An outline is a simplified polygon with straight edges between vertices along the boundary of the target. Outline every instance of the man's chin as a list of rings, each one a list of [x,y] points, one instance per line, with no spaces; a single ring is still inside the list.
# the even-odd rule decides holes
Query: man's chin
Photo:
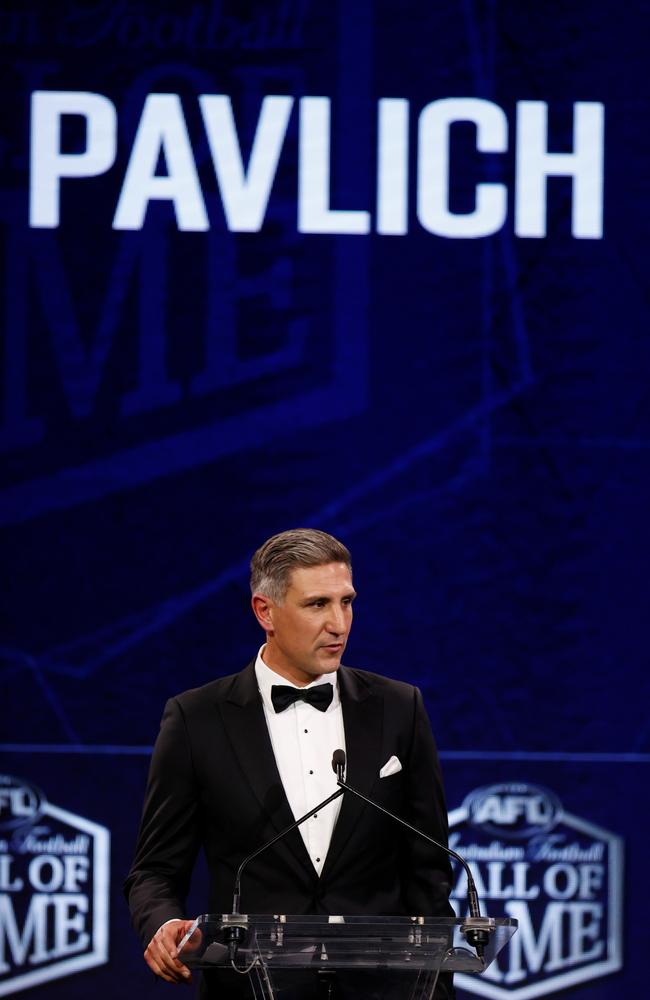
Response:
[[[325,664],[321,664],[321,673],[331,673],[335,672],[339,669],[340,665],[340,657],[334,661],[330,661]]]
[[[340,665],[343,650],[329,651],[322,649],[318,658],[318,667],[322,673],[331,673],[337,671]]]

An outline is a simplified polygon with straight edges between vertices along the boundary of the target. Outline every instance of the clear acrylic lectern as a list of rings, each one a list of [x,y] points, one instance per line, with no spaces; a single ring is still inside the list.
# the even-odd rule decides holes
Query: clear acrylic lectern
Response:
[[[282,1000],[286,997],[345,997],[383,1000],[431,1000],[440,971],[482,974],[516,931],[517,921],[505,918],[480,918],[489,938],[481,956],[466,942],[462,929],[469,921],[450,918],[399,917],[247,915],[204,915],[197,918],[179,947],[179,959],[191,969],[210,970],[231,970],[233,953],[238,971],[249,980],[249,995],[257,1000]],[[239,938],[235,949],[231,943],[233,925]]]

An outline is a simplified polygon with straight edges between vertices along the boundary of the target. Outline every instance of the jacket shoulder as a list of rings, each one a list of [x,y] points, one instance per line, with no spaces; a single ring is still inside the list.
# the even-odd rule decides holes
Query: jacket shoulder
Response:
[[[192,714],[201,709],[229,699],[236,692],[248,687],[254,678],[254,673],[250,676],[255,664],[250,664],[243,671],[218,678],[201,686],[186,690],[173,696],[170,701],[178,704],[184,714]]]
[[[342,665],[341,669],[345,671],[348,677],[353,677],[358,687],[366,690],[370,693],[412,701],[416,690],[415,686],[409,683],[369,671]]]

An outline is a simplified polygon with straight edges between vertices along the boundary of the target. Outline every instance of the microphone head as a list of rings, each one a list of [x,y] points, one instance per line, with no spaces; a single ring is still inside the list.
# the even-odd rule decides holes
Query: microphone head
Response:
[[[346,760],[346,756],[345,751],[341,749],[338,749],[334,751],[332,759],[332,769],[338,776],[339,772],[345,770]]]

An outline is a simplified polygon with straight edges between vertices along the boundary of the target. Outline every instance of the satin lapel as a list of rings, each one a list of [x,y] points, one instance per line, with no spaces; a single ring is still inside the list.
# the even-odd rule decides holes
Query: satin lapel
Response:
[[[341,667],[339,671],[339,682],[345,734],[347,764],[346,769],[346,780],[354,787],[370,797],[379,772],[381,752],[383,709],[383,697],[373,693],[370,687],[347,668]],[[345,793],[332,838],[321,877],[325,878],[344,855],[348,842],[353,835],[364,810],[371,808],[350,793]]]
[[[278,832],[292,823],[295,819],[288,802],[277,767],[254,671],[254,664],[250,664],[236,679],[227,700],[218,705],[226,732],[242,770],[252,789],[262,809],[268,816],[273,826]],[[309,873],[313,876],[315,872],[299,831],[294,830],[284,838],[284,845],[295,859],[299,860]]]

